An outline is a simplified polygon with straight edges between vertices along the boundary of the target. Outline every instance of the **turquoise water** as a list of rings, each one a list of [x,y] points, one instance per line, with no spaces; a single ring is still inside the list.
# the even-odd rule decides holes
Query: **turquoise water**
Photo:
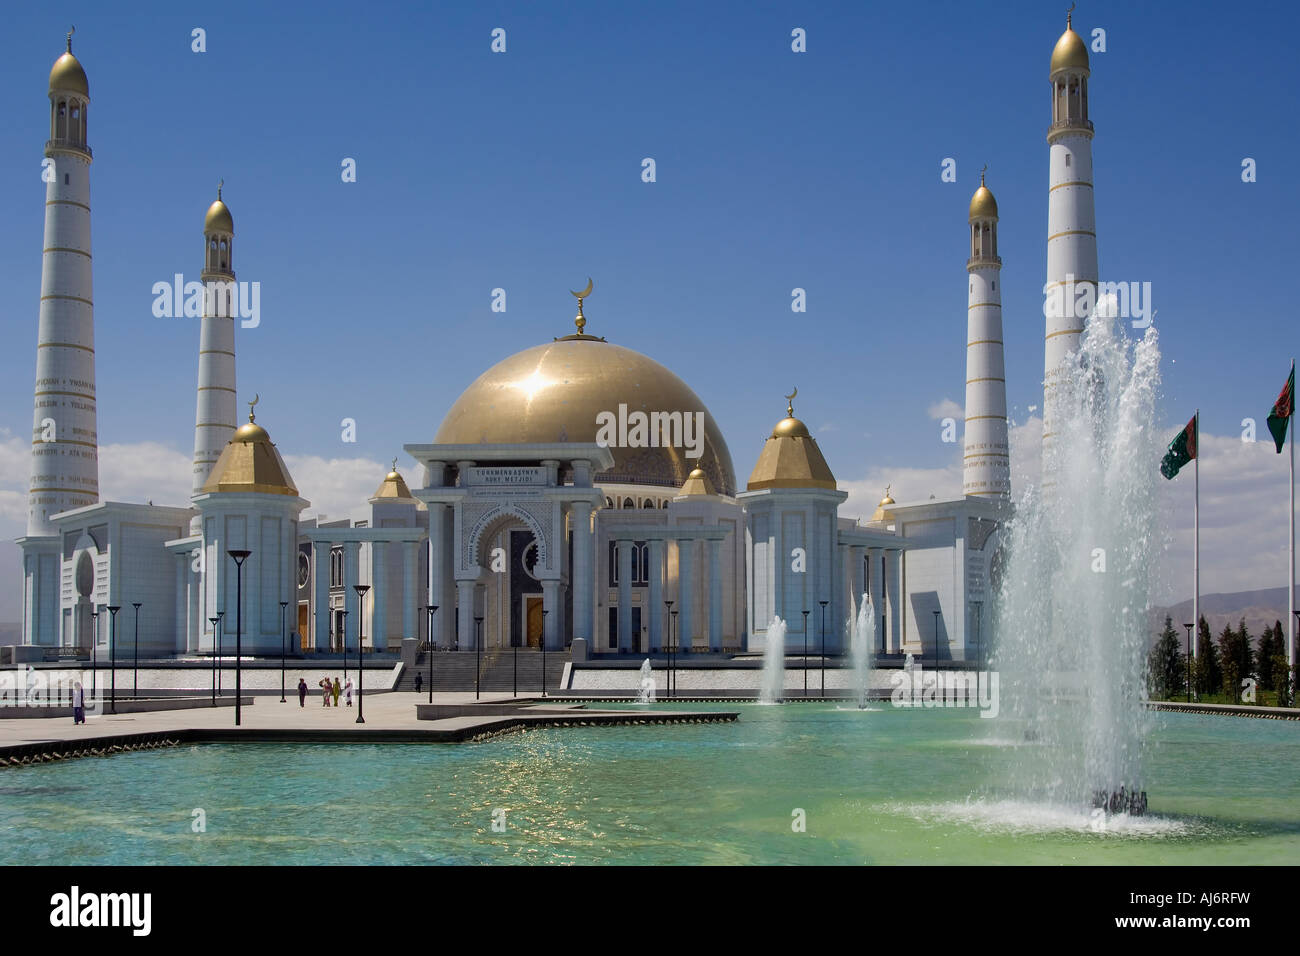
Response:
[[[973,711],[882,709],[868,713],[821,704],[776,706],[732,705],[742,719],[732,724],[539,730],[472,745],[199,745],[0,771],[0,862],[7,864],[676,863],[1203,863],[1292,863],[1300,856],[1300,724],[1177,714],[1158,714],[1147,766],[1148,816],[1097,820],[1086,810],[1019,803],[990,786],[1015,749]],[[206,833],[192,832],[195,808],[205,811]],[[493,832],[493,810],[504,810],[505,832]],[[806,832],[793,832],[796,809],[805,814]]]

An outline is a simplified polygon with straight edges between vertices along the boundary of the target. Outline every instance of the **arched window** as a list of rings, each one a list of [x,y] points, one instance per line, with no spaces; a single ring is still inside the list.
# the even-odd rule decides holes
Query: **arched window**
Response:
[[[632,498],[628,497],[624,499],[622,507],[625,509],[631,509],[635,507],[634,503]]]

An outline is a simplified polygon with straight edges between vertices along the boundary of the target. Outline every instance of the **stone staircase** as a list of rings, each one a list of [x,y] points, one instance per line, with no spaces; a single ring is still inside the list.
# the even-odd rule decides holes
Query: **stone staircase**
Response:
[[[413,667],[405,668],[393,689],[397,692],[415,692],[415,673],[422,674],[422,691],[428,693],[430,657],[432,652],[434,692],[474,691],[476,655],[473,651],[433,652],[424,651],[419,654]],[[493,648],[482,652],[481,663],[480,690],[484,692],[509,693],[513,686],[513,648]],[[537,693],[541,691],[543,654],[538,649],[522,647],[518,649],[518,688],[520,693]],[[558,689],[565,665],[569,660],[568,652],[548,651],[545,656],[547,690],[552,692]]]

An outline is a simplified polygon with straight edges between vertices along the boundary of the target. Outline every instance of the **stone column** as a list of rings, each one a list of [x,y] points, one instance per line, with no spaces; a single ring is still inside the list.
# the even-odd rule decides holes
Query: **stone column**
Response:
[[[174,614],[175,626],[172,651],[191,651],[190,641],[191,637],[189,626],[187,572],[187,555],[176,555],[176,592]],[[76,623],[74,610],[73,634],[64,635],[61,644],[75,644]]]
[[[616,546],[618,586],[617,639],[619,652],[629,652],[632,647],[631,622],[632,598],[632,540],[617,539]]]
[[[344,575],[343,582],[345,597],[346,618],[344,624],[343,647],[348,650],[355,649],[356,645],[353,636],[358,633],[359,620],[357,595],[353,586],[359,582],[359,561],[360,541],[346,541],[343,546],[344,552]]]
[[[573,558],[571,575],[573,592],[573,639],[582,638],[588,642],[588,651],[594,650],[592,629],[594,613],[592,602],[593,596],[593,537],[591,531],[592,504],[588,501],[574,501],[571,507],[571,525],[573,537]]]
[[[723,540],[717,539],[708,542],[710,552],[709,589],[709,650],[715,652],[721,652],[723,644],[722,621],[723,602],[722,553]]]
[[[869,564],[867,572],[866,591],[873,605],[876,631],[876,647],[873,649],[877,652],[887,648],[885,641],[886,634],[882,614],[884,609],[881,585],[881,572],[882,548],[871,547],[867,549]]]
[[[472,580],[456,580],[457,598],[457,618],[458,634],[457,647],[461,650],[474,650],[476,637],[475,613],[475,598],[477,583]]]
[[[855,605],[861,605],[863,595],[867,590],[867,584],[864,573],[864,556],[866,548],[862,546],[851,546],[849,552],[850,573],[849,578],[850,591]]]
[[[890,549],[885,552],[884,561],[885,588],[887,607],[885,612],[888,622],[888,645],[892,653],[902,653],[903,637],[901,625],[901,602],[900,589],[903,553],[901,549]]]
[[[330,562],[331,543],[327,541],[315,540],[313,544],[313,563],[314,581],[313,586],[314,644],[317,652],[329,652],[330,609],[329,604]]]
[[[548,651],[563,650],[562,643],[559,637],[560,633],[559,627],[561,614],[559,604],[559,580],[542,580],[543,593],[544,627],[543,640]]]
[[[695,589],[694,572],[694,557],[695,541],[691,539],[678,539],[678,585],[679,607],[677,644],[680,650],[688,652],[693,645]]]
[[[454,613],[451,590],[448,586],[450,574],[446,559],[448,526],[448,507],[439,503],[430,503],[428,508],[430,531],[430,593],[428,603],[439,607],[433,618],[433,632],[429,640],[441,649],[450,649],[452,642]]]
[[[418,639],[420,627],[415,603],[418,593],[419,541],[402,542],[403,568],[402,607],[402,638]]]
[[[371,601],[371,622],[369,626],[372,637],[372,645],[376,651],[387,649],[387,632],[388,576],[385,564],[387,556],[387,542],[373,541],[371,545],[372,574]]]
[[[649,552],[649,642],[651,651],[661,651],[665,646],[665,630],[663,585],[664,577],[664,541],[660,539],[652,539],[648,542]]]
[[[827,645],[830,653],[844,653],[846,646],[845,625],[852,605],[849,599],[851,591],[851,579],[849,575],[849,545],[837,542],[832,553],[832,561],[833,565],[831,603],[828,608]]]

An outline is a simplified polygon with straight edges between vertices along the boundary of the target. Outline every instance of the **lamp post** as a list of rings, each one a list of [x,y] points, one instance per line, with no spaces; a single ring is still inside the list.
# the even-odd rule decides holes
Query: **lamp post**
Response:
[[[825,629],[825,614],[826,608],[829,602],[825,599],[818,602],[821,607],[821,632],[819,640],[821,678],[821,697],[825,698],[825,649],[824,645]]]
[[[802,612],[804,618],[803,627],[803,662],[804,698],[808,698],[807,673],[808,639],[808,616],[811,612],[805,608]],[[784,656],[784,647],[782,651]]]
[[[215,663],[217,678],[217,692],[218,696],[222,696],[222,672],[219,661],[222,650],[222,640],[221,629],[225,611],[218,611],[217,618],[216,644],[217,652],[216,665]]]
[[[347,609],[342,609],[338,611],[341,619],[340,629],[342,644],[344,651],[344,655],[345,671],[344,675],[346,680],[347,675],[346,668],[346,637],[347,633],[346,620],[349,613]]]
[[[433,629],[434,615],[438,609],[438,605],[431,605],[427,607],[429,625],[428,630],[429,678],[429,703],[433,703]]]
[[[512,698],[517,698],[517,654],[519,641],[516,640],[512,633]],[[543,635],[543,646],[544,644],[544,633]]]
[[[666,625],[667,634],[661,633],[661,650],[665,653],[666,665],[668,662],[668,650],[671,643],[671,619],[673,600],[664,600],[665,608],[664,624]],[[666,666],[665,671],[665,697],[670,686],[671,672]]]
[[[287,703],[285,693],[285,658],[286,654],[285,641],[285,611],[289,602],[280,600],[279,604],[281,611],[281,639],[282,647],[281,662],[282,692],[281,703]]]
[[[236,645],[236,677],[235,726],[241,726],[241,702],[242,680],[241,662],[242,656],[242,565],[252,552],[245,549],[230,549],[227,553],[235,561],[237,569],[237,622]]]
[[[475,684],[476,692],[476,701],[480,696],[481,660],[482,628],[483,617],[476,616],[475,619],[476,680]]]
[[[139,612],[142,602],[133,602],[134,614],[133,661],[133,698],[138,698],[138,634]]]
[[[671,613],[670,631],[669,635],[670,641],[670,697],[675,697],[677,679],[675,663],[676,661],[676,638],[674,633],[677,629],[676,621],[679,612],[674,609]]]
[[[1191,675],[1190,666],[1191,654],[1190,650],[1191,634],[1194,623],[1185,623],[1184,626],[1187,630],[1185,659],[1186,663],[1186,702],[1191,703]]]
[[[358,636],[358,689],[357,694],[358,712],[357,723],[364,723],[363,710],[363,640],[364,618],[364,598],[370,587],[363,584],[353,585],[359,599]]]
[[[97,658],[98,622],[99,613],[96,609],[91,612],[92,622],[92,673],[91,677],[92,689],[92,700],[96,692]]]
[[[115,684],[115,653],[116,649],[115,634],[115,623],[116,613],[121,610],[121,606],[110,606],[106,609],[110,612],[110,633],[109,637],[110,649],[111,671],[111,712],[116,715]]]
[[[213,646],[212,661],[213,661],[211,686],[212,690],[212,702],[211,706],[216,707],[217,687],[217,655],[216,651],[217,627],[220,621],[220,616],[215,616],[208,619],[213,628],[213,638],[214,642]]]
[[[545,607],[542,612],[543,618],[543,632],[541,641],[542,647],[543,668],[542,669],[542,696],[545,697],[547,693],[546,682],[546,619],[549,612]]]

